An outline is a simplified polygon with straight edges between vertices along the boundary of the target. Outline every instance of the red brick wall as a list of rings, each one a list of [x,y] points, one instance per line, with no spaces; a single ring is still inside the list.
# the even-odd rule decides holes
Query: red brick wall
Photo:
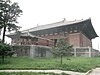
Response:
[[[47,39],[60,39],[60,38],[65,38],[66,42],[68,42],[68,39],[67,38],[69,37],[66,35],[65,37],[64,34],[53,34],[53,35],[41,36],[42,38],[47,38]],[[53,44],[52,43],[49,44],[54,45],[54,43]],[[54,41],[53,41],[54,42]]]
[[[69,34],[69,44],[74,46],[75,47],[80,47],[80,33],[71,33],[73,34]]]
[[[90,39],[88,39],[85,35],[81,33],[81,39],[82,45],[81,43],[82,47],[92,47],[92,43]]]
[[[73,34],[69,34],[69,41],[70,45],[73,45],[75,47],[92,47],[92,43],[90,39],[87,38],[84,34],[80,33],[71,33]]]
[[[65,41],[69,43],[69,44],[74,46],[75,47],[89,47],[87,46],[92,47],[92,43],[90,39],[87,38],[84,34],[80,33],[73,33],[69,34],[65,33],[68,35],[61,34],[57,34],[49,35],[41,36],[41,37],[49,39],[56,39],[65,38]],[[53,42],[49,42],[46,40],[39,39],[38,41],[38,45],[44,45],[48,46],[46,45],[51,46],[55,44]],[[27,41],[25,40],[23,41],[29,42],[33,44],[30,39],[30,42],[29,40]],[[12,43],[14,43],[15,39],[14,40],[13,38]],[[21,38],[20,41],[22,40]]]
[[[48,35],[42,36],[40,37],[51,39],[55,39],[64,38],[64,35],[62,34],[54,34],[52,35]]]

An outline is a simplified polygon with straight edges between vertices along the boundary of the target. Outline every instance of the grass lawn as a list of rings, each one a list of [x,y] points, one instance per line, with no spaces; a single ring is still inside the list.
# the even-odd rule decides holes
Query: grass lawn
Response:
[[[6,58],[6,62],[7,62],[9,63],[0,64],[0,69],[34,69],[34,70],[38,69],[36,70],[40,69],[38,70],[43,69],[56,69],[65,70],[69,71],[67,70],[71,71],[82,72],[86,72],[91,69],[97,67],[99,67],[100,65],[100,58],[98,57],[93,58],[89,58],[75,57],[70,57],[70,59],[66,57],[63,58],[63,63],[64,64],[60,65],[60,58],[37,58],[33,59],[28,57],[13,57],[11,58]]]
[[[65,73],[60,74],[48,73],[40,73],[28,72],[11,72],[13,73],[9,72],[0,72],[0,75],[69,75],[67,74],[63,74]]]

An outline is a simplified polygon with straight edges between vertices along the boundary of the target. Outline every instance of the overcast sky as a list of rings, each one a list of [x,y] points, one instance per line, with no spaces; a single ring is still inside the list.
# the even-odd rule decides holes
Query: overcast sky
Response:
[[[18,25],[22,26],[22,27],[21,31],[22,30],[34,27],[38,25],[42,25],[51,23],[56,22],[63,20],[63,18],[66,18],[67,21],[68,19],[68,21],[77,19],[78,20],[84,18],[82,19],[86,19],[90,17],[91,17],[93,26],[98,35],[100,36],[99,30],[100,30],[100,4],[100,0],[11,0],[17,2],[18,2],[20,7],[23,11],[23,15],[18,19],[19,23]],[[96,49],[98,49],[100,44],[100,38],[95,38],[93,41],[93,47]]]

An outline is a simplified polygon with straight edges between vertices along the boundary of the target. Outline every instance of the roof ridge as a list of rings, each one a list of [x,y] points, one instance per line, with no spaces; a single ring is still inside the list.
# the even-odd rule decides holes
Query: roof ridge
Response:
[[[57,22],[47,24],[41,25],[39,25],[35,27],[24,30],[21,31],[24,32],[25,32],[29,30],[30,31],[35,31],[39,30],[46,29],[54,27],[56,27],[64,25],[68,25],[76,23],[81,22],[88,20],[91,20],[91,18],[85,19],[81,18],[83,19],[78,20],[74,19],[76,20],[68,21],[64,18],[64,20]]]
[[[63,19],[62,21],[51,23],[42,25],[38,25],[34,27],[24,30],[22,30],[22,32],[26,31],[37,28],[38,27],[50,25],[59,23],[63,23]]]
[[[56,27],[64,25],[68,25],[81,22],[88,20],[91,20],[91,18],[85,19],[81,18],[83,19],[78,20],[74,19],[76,20],[68,21],[64,18],[62,21],[60,21],[52,23],[42,25],[38,25],[34,27],[20,31],[23,33],[26,33],[27,31],[31,32],[29,31],[35,31],[45,29]]]

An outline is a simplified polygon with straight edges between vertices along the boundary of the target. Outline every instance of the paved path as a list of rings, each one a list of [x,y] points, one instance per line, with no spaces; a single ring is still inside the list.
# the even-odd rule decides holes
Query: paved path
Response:
[[[90,75],[100,75],[100,68],[95,68],[97,69],[93,69],[92,68],[91,73],[87,74]]]
[[[92,70],[86,73],[83,73],[70,71],[57,70],[0,70],[0,72],[39,72],[52,73],[58,73],[56,74],[64,73],[72,75],[100,75],[100,68],[95,68],[97,69],[92,69]]]
[[[70,71],[66,71],[58,70],[0,70],[0,72],[39,72],[52,73],[58,73],[56,74],[64,73],[72,75],[86,75],[86,73],[82,73]]]

